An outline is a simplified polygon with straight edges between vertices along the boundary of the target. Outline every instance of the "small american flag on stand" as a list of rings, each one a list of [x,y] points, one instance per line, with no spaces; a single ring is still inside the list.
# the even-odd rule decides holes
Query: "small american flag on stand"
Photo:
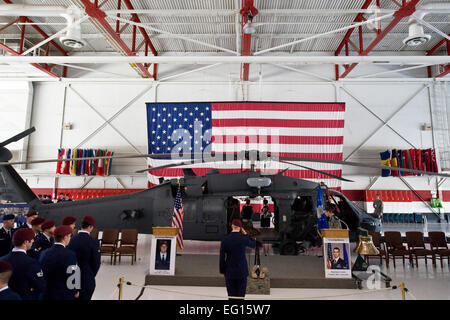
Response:
[[[184,249],[183,236],[183,226],[184,212],[184,208],[182,202],[180,183],[178,183],[177,193],[176,196],[174,204],[174,214],[172,222],[172,227],[176,227],[178,228],[177,239],[177,246],[181,251]]]

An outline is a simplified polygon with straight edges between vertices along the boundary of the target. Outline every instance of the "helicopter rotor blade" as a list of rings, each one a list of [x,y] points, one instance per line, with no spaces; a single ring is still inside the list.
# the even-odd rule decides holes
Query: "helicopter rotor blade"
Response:
[[[183,162],[168,164],[160,166],[143,169],[135,171],[135,173],[140,173],[147,172],[160,169],[172,168],[175,167],[187,165],[196,163],[193,160],[188,162]]]
[[[342,181],[350,182],[354,182],[355,181],[344,178],[319,170],[304,166],[296,164],[291,162],[285,161],[279,161],[279,162],[288,164],[303,168],[309,170],[325,175]]]
[[[24,138],[32,133],[36,130],[35,127],[32,127],[28,129],[0,143],[0,147],[4,147],[9,144],[13,142],[15,142]]]
[[[255,161],[262,161],[271,159],[275,161],[291,161],[333,164],[358,167],[393,170],[405,172],[409,172],[415,174],[420,174],[444,177],[450,177],[450,174],[438,172],[434,172],[419,170],[363,163],[346,161],[310,158],[281,156],[274,157],[269,155],[264,159],[260,159]],[[89,157],[60,159],[54,159],[23,161],[0,162],[0,166],[10,165],[43,163],[60,162],[78,160],[112,159],[148,158],[156,159],[161,158],[168,158],[172,156],[172,154],[134,154],[130,155],[119,155],[109,156]],[[208,161],[201,161],[202,163],[235,161],[246,160],[240,158],[242,155],[236,154],[219,153],[215,152]],[[35,130],[33,127],[7,140],[0,144],[0,147],[8,144],[26,136]],[[204,155],[200,153],[186,154],[186,160],[194,161],[192,157],[197,160],[197,164]],[[160,169],[160,166],[138,171],[142,172]],[[180,166],[190,164],[183,162],[180,164],[174,164],[172,167]],[[177,159],[182,161],[182,158]]]
[[[40,160],[22,161],[0,162],[0,166],[10,165],[29,164],[45,163],[60,162],[79,160],[86,160],[109,159],[120,159],[143,158],[162,158],[171,156],[171,154],[136,154],[132,155],[120,155],[104,156],[88,157],[55,159],[44,159]]]
[[[277,160],[288,161],[292,161],[311,162],[322,163],[335,164],[349,166],[370,168],[379,169],[384,169],[391,170],[408,172],[418,174],[433,175],[435,176],[450,177],[450,174],[434,172],[412,169],[396,167],[387,166],[372,164],[368,164],[356,162],[344,161],[333,160],[321,159],[303,158],[299,157],[292,157],[280,156]]]

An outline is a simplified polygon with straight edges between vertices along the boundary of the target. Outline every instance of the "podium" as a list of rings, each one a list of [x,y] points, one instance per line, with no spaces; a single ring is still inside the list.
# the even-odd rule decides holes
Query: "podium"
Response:
[[[175,237],[177,236],[178,228],[176,227],[153,227],[153,236],[168,236],[170,237],[175,236]]]
[[[347,229],[322,229],[321,231],[323,238],[349,238],[349,230]]]
[[[153,227],[153,232],[151,245],[150,260],[150,275],[174,275],[175,273],[176,244],[176,239],[178,231],[177,227]]]
[[[349,237],[349,230],[345,229],[322,229],[321,232],[323,237],[324,261],[325,278],[340,278],[347,279],[352,277],[351,270],[351,255]]]

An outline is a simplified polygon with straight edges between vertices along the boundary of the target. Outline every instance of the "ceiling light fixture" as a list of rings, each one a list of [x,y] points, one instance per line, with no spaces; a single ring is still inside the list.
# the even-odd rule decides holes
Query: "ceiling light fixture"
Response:
[[[430,40],[431,36],[427,34],[424,33],[423,26],[417,23],[418,22],[414,22],[409,24],[409,36],[403,40],[403,43],[408,46],[415,47],[424,44]]]
[[[256,31],[256,29],[252,24],[253,17],[250,13],[247,17],[247,21],[243,28],[243,33],[246,34],[254,34]]]
[[[61,36],[59,39],[63,45],[72,48],[78,49],[84,47],[87,43],[82,39],[81,28],[80,24],[74,24],[75,19],[78,19],[82,16],[76,10],[72,8],[68,8],[69,14],[64,15],[67,21],[69,27],[67,31],[65,36]]]

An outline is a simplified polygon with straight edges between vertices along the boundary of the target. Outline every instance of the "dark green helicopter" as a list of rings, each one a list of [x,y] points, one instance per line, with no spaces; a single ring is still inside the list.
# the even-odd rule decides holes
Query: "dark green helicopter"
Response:
[[[292,255],[297,253],[299,244],[304,243],[315,245],[320,244],[320,238],[317,232],[317,195],[320,187],[324,203],[330,202],[338,208],[338,216],[350,230],[350,239],[356,241],[358,228],[379,231],[382,222],[357,207],[341,193],[314,182],[281,175],[287,169],[276,174],[268,175],[254,170],[256,161],[274,160],[316,171],[344,181],[349,180],[291,162],[292,161],[332,163],[372,168],[390,169],[389,167],[351,162],[291,157],[275,157],[255,151],[245,151],[234,155],[234,161],[251,160],[251,169],[236,173],[221,173],[217,170],[211,170],[204,176],[196,176],[192,169],[183,169],[185,178],[160,181],[159,185],[143,191],[120,195],[51,204],[43,204],[12,166],[17,164],[68,161],[59,159],[41,160],[22,162],[11,162],[12,154],[5,146],[12,142],[20,140],[35,131],[34,127],[0,143],[0,199],[26,203],[42,217],[60,223],[65,216],[74,216],[79,222],[84,215],[93,215],[96,220],[96,227],[101,230],[109,228],[126,229],[131,228],[138,229],[139,233],[151,234],[153,227],[172,226],[174,202],[178,186],[180,186],[184,208],[183,237],[190,240],[219,241],[228,232],[231,221],[239,212],[240,204],[238,197],[258,198],[263,197],[271,198],[274,204],[272,228],[259,229],[257,240],[278,245],[281,254]],[[77,160],[108,158],[164,157],[168,155],[136,155],[78,158]],[[183,162],[137,171],[140,172],[164,168],[189,165],[195,161],[189,159]],[[402,171],[448,177],[450,175],[446,174],[409,169],[402,169]],[[217,153],[204,162],[224,161],[225,154]]]

